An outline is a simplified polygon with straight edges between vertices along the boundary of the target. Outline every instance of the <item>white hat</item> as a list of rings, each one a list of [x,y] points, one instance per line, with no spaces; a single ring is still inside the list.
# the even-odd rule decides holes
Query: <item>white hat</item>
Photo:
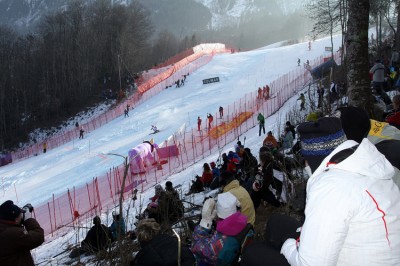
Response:
[[[222,193],[218,195],[217,206],[217,214],[219,218],[224,219],[228,217],[237,212],[237,207],[240,207],[240,204],[236,197],[231,193],[229,192],[225,192],[227,193]]]

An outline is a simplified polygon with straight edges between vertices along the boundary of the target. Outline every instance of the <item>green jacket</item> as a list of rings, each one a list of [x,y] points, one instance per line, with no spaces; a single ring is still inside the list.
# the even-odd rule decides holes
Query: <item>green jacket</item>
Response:
[[[264,116],[260,113],[257,118],[257,121],[259,121],[259,124],[265,124],[265,120]]]

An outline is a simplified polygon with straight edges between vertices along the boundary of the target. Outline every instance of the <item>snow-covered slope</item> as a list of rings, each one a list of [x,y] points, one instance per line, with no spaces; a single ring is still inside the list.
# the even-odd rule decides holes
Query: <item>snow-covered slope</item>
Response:
[[[49,190],[57,191],[61,187],[82,182],[73,178],[74,174],[88,174],[89,179],[93,173],[109,168],[109,163],[120,164],[122,159],[114,156],[108,156],[106,161],[96,155],[112,152],[124,154],[132,145],[143,140],[149,133],[150,124],[156,122],[162,131],[154,136],[157,143],[165,139],[170,133],[175,131],[183,122],[195,127],[194,122],[198,115],[204,115],[208,112],[216,112],[219,106],[231,103],[242,96],[245,92],[254,91],[260,86],[267,84],[297,67],[297,57],[304,61],[311,60],[324,54],[324,47],[330,45],[330,38],[314,41],[311,51],[308,51],[308,43],[303,43],[282,47],[274,45],[253,51],[234,54],[226,54],[217,56],[209,63],[188,77],[184,87],[165,90],[136,108],[129,118],[119,117],[107,125],[87,135],[84,140],[71,143],[20,163],[8,165],[0,169],[0,174],[6,181],[21,187],[21,191],[19,200],[20,204],[30,201],[40,203],[46,196],[43,182]],[[44,262],[48,265],[61,265],[66,259],[67,252],[62,256],[51,258],[64,250],[69,244],[74,244],[86,234],[84,230],[79,231],[79,239],[77,231],[72,231],[41,246],[33,252],[36,263]],[[180,173],[167,177],[175,185],[182,184],[182,193],[187,192],[192,179],[196,174],[200,174],[202,166],[205,162],[215,161],[219,154],[212,154],[193,165]],[[276,137],[279,128],[283,126],[277,122],[284,123],[285,113],[292,108],[299,105],[298,95],[294,95],[278,112],[266,119],[266,131],[271,130]],[[139,205],[146,206],[154,192],[152,188],[137,196],[142,201],[135,203],[129,200],[124,203],[124,210],[130,209],[130,217],[127,217],[127,230],[131,230]],[[246,136],[245,146],[251,149],[255,156],[265,136],[258,136],[258,128],[255,127],[241,136],[242,141]],[[8,199],[18,200],[13,196],[13,187],[8,188],[1,187],[3,194],[0,201]],[[220,82],[207,85],[202,84],[202,79],[217,75],[221,78]],[[101,218],[104,223],[110,224],[110,213],[102,213]],[[235,143],[231,142],[224,146],[222,152],[227,152],[233,149]],[[201,193],[191,200],[200,203],[207,194]],[[334,51],[340,44],[340,36],[335,36],[334,41]],[[91,226],[90,218],[87,224],[82,226]],[[89,153],[88,147],[89,142],[92,147]],[[36,174],[34,168],[40,168]],[[166,179],[160,183],[164,186]]]

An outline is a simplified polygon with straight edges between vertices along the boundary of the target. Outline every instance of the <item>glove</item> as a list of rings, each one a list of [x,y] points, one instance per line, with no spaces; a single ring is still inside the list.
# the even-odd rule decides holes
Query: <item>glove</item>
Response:
[[[22,208],[24,212],[24,220],[31,218],[33,218],[32,215],[32,213],[34,209],[32,205],[31,204],[27,204]]]
[[[215,200],[212,198],[210,198],[205,201],[205,202],[202,209],[202,218],[200,222],[200,226],[206,229],[211,229],[212,224],[213,220],[216,216],[217,215],[217,211],[215,205]]]
[[[23,209],[27,209],[25,210],[31,212],[29,213],[33,212],[34,209],[33,206],[29,203],[27,204],[23,207]]]

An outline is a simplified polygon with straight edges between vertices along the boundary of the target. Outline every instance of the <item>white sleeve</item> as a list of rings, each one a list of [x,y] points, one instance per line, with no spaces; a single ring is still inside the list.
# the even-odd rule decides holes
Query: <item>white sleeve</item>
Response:
[[[334,173],[324,173],[319,176],[319,181],[314,182],[309,188],[307,198],[307,203],[305,213],[306,218],[301,232],[298,250],[294,241],[285,242],[281,252],[288,260],[291,265],[307,265],[312,266],[317,265],[332,266],[336,265],[342,247],[348,231],[349,221],[352,215],[351,210],[356,203],[351,194],[350,185],[343,182],[339,182],[335,181]]]
[[[281,249],[280,253],[283,254],[288,261],[290,265],[301,265],[299,261],[297,260],[299,259],[297,246],[296,244],[296,240],[294,239],[287,239],[284,243]]]

